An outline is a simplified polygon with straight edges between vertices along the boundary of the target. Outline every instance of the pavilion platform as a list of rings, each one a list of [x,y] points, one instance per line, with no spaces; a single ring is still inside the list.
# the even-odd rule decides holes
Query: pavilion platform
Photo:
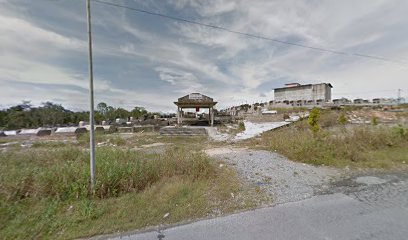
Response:
[[[163,127],[160,129],[160,133],[161,135],[170,136],[208,136],[208,134],[206,128],[207,127],[195,126],[182,126],[178,127],[174,126],[165,126],[167,127]]]

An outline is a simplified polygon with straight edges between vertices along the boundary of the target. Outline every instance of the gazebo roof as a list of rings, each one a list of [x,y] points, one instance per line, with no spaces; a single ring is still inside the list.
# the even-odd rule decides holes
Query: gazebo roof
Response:
[[[184,108],[194,108],[199,107],[204,108],[208,108],[212,107],[218,103],[214,102],[212,98],[209,97],[199,93],[192,93],[180,98],[179,98],[177,102],[173,102],[179,107]]]

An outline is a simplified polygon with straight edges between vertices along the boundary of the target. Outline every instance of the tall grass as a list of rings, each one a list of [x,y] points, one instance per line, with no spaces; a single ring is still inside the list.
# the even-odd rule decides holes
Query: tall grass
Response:
[[[162,155],[156,154],[145,154],[138,152],[105,147],[97,149],[96,156],[97,166],[96,177],[97,181],[93,193],[89,187],[89,152],[77,147],[66,147],[54,150],[46,149],[35,149],[3,152],[0,156],[0,198],[14,201],[26,198],[35,198],[39,199],[50,197],[61,200],[84,198],[91,196],[99,198],[116,197],[124,193],[141,191],[163,179],[180,176],[193,181],[200,178],[209,178],[213,173],[213,168],[205,155],[198,153],[189,153],[182,149],[173,148]]]
[[[172,223],[184,220],[213,215],[214,211],[229,212],[239,208],[246,208],[256,205],[260,196],[241,187],[234,170],[224,167],[219,169],[218,164],[202,153],[192,150],[191,145],[185,143],[182,147],[175,146],[162,154],[148,154],[141,151],[126,150],[122,148],[101,147],[96,150],[97,181],[94,193],[89,188],[89,151],[77,145],[59,146],[38,145],[34,148],[10,149],[0,154],[0,238],[9,239],[70,239],[120,231],[130,230],[163,223],[163,214],[170,213],[165,223]],[[231,198],[231,193],[235,193],[235,198]]]
[[[279,152],[290,159],[301,162],[320,165],[322,164],[334,166],[339,166],[392,167],[395,163],[408,162],[408,139],[407,128],[400,126],[395,127],[381,126],[359,126],[323,129],[316,135],[306,128],[294,126],[291,127],[265,133],[260,140],[251,140],[249,145],[255,145],[261,148]],[[379,158],[385,154],[376,154],[376,152],[393,152],[391,151],[406,152],[406,158],[400,156],[402,155],[389,154],[389,158]]]

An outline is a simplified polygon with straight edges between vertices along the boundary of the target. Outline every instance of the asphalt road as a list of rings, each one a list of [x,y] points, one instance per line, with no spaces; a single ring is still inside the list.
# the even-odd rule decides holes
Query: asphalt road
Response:
[[[385,175],[383,176],[374,176],[358,177],[347,179],[332,186],[333,193],[327,192],[302,201],[287,203],[271,207],[254,210],[213,219],[204,220],[185,225],[181,225],[163,230],[164,239],[172,240],[227,239],[283,239],[287,240],[294,239],[308,239],[312,240],[321,239],[327,240],[332,239],[382,239],[404,240],[408,239],[408,178],[394,175]],[[130,234],[112,237],[114,239],[130,239],[151,240],[158,239],[158,231]]]

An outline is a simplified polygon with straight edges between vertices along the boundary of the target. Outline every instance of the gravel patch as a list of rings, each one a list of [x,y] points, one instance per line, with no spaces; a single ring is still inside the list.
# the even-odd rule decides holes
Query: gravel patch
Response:
[[[329,188],[332,181],[340,177],[340,172],[331,168],[323,167],[317,167],[305,164],[293,162],[282,156],[276,153],[272,152],[256,150],[252,150],[241,148],[215,148],[204,151],[210,156],[223,161],[236,168],[241,178],[257,188],[263,190],[272,197],[275,204],[297,201],[315,196],[319,192],[323,192]]]
[[[363,184],[369,185],[376,184],[382,184],[387,182],[387,180],[383,179],[373,176],[363,176],[361,177],[357,177],[355,181],[358,183]]]

